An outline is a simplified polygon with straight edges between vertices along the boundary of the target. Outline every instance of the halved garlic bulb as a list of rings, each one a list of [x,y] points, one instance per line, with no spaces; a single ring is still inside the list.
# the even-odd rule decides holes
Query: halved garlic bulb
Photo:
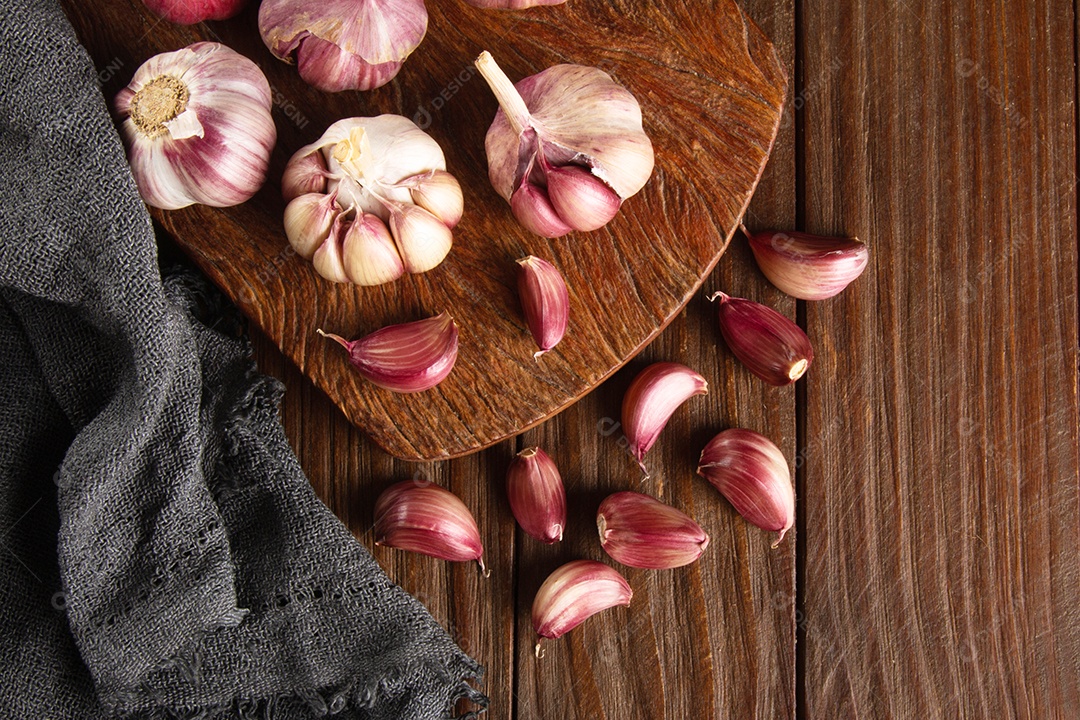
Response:
[[[394,280],[406,272],[423,273],[439,265],[452,247],[452,229],[462,217],[463,197],[460,185],[445,168],[444,154],[436,141],[405,117],[390,114],[367,118],[348,118],[332,124],[318,141],[302,148],[292,156],[283,174],[282,191],[287,203],[284,220],[287,238],[299,255],[312,260],[316,271],[328,280],[373,286]]]

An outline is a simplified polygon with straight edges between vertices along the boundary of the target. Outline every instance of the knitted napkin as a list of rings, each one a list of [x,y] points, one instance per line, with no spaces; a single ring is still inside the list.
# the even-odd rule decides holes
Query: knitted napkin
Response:
[[[0,718],[268,718],[284,720],[325,716],[390,720],[446,717],[462,696],[483,707],[487,700],[468,683],[481,672],[416,601],[388,580],[362,546],[314,495],[276,419],[281,384],[254,372],[245,341],[235,336],[219,298],[191,271],[161,276],[151,221],[136,191],[92,65],[55,0],[0,0],[5,38],[0,51],[0,530]]]

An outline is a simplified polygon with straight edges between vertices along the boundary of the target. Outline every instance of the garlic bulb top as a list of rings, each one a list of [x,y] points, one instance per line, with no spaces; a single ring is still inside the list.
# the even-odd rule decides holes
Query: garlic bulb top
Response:
[[[650,177],[655,161],[651,142],[643,130],[641,108],[632,94],[599,68],[568,64],[556,65],[513,84],[486,50],[475,62],[501,105],[485,137],[490,179],[495,190],[510,203],[516,217],[529,229],[551,238],[573,230],[585,231],[600,228],[616,213],[622,201],[638,192]]]
[[[139,67],[129,85],[117,95],[114,106],[123,119],[122,132],[128,151],[131,168],[142,198],[152,206],[173,210],[197,203],[218,207],[234,206],[249,199],[263,184],[277,133],[271,114],[271,91],[262,71],[251,61],[220,43],[199,42],[180,50],[154,56]]]
[[[387,83],[396,75],[404,61],[421,42],[426,33],[428,16],[423,0],[323,0],[319,3],[308,0],[263,0],[259,10],[259,28],[263,41],[275,56],[288,62],[296,62],[301,78],[315,87],[330,92],[353,89],[369,90]]]
[[[317,272],[331,281],[370,285],[385,284],[406,272],[421,273],[436,267],[451,249],[453,228],[461,218],[464,203],[460,185],[445,169],[445,159],[439,144],[408,119],[394,114],[367,118],[346,118],[331,125],[319,140],[298,150],[285,168],[281,191],[288,203],[285,212],[286,237],[301,256],[312,260]]]

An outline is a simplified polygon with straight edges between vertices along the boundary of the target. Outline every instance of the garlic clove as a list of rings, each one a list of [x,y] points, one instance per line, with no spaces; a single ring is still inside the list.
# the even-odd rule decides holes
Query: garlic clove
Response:
[[[327,167],[321,151],[310,145],[302,148],[293,155],[286,165],[282,179],[282,194],[286,204],[301,195],[309,193],[325,193],[327,188]]]
[[[528,182],[523,182],[510,199],[511,208],[514,215],[524,228],[538,235],[549,238],[559,237],[568,233],[573,230],[558,214],[544,190]]]
[[[869,254],[867,246],[856,238],[828,237],[798,232],[778,232],[770,231],[751,234],[743,228],[759,267],[772,284],[789,295],[802,300],[823,300],[837,295],[861,274],[868,264]]]
[[[644,494],[626,491],[610,495],[601,503],[597,516],[597,526],[603,548],[616,561],[635,568],[656,569],[669,569],[684,566],[698,559],[709,543],[709,536],[692,518],[675,508]]]
[[[350,280],[345,272],[342,251],[343,240],[347,229],[343,214],[338,214],[325,241],[317,248],[312,257],[312,264],[317,273],[324,278],[336,283],[346,283]]]
[[[299,44],[296,54],[297,68],[302,80],[324,92],[340,92],[350,90],[365,91],[379,87],[390,81],[400,70],[402,62],[396,61],[374,64],[366,62],[362,57],[344,50],[332,43],[313,35],[304,38]]]
[[[566,523],[566,497],[560,473],[554,462],[544,451],[537,447],[531,447],[520,452],[510,464],[507,474],[507,494],[513,515],[524,532],[542,542],[550,544],[561,540]]]
[[[532,606],[532,622],[539,639],[536,645],[536,657],[542,657],[541,645],[542,639],[556,639],[573,629],[593,615],[611,607],[629,605],[634,594],[625,578],[614,569],[602,563],[590,560],[577,560],[566,564],[555,570],[542,584],[537,593]]]
[[[763,435],[746,429],[730,429],[717,434],[706,446],[701,455],[697,473],[709,481],[734,507],[750,523],[762,529],[780,533],[772,547],[777,546],[794,523],[795,500],[789,467],[780,449]]]
[[[450,561],[477,561],[486,578],[490,574],[483,562],[483,547],[475,518],[464,503],[450,491],[433,484],[422,484],[409,479],[391,486],[378,497],[375,507],[374,544],[415,552]]]
[[[456,362],[458,351],[458,326],[446,311],[438,315],[418,321],[388,326],[355,341],[348,341],[339,336],[318,330],[319,334],[337,342],[349,352],[349,362],[363,377],[376,385],[395,392],[405,393],[420,392],[433,388],[448,376]]]
[[[647,474],[643,459],[658,437],[672,415],[685,401],[694,396],[708,394],[708,384],[701,375],[682,364],[671,362],[659,362],[648,366],[636,376],[625,393],[622,408],[622,424],[633,455],[643,470]]]
[[[540,6],[555,5],[565,3],[567,0],[464,0],[469,4],[479,8],[490,9],[509,9],[514,10]]]
[[[751,372],[772,385],[781,386],[792,383],[804,375],[813,360],[813,351],[805,332],[787,317],[764,305],[748,300],[729,296],[722,292],[718,292],[709,297],[710,301],[720,299],[719,316],[721,332],[730,350]]]
[[[622,199],[601,180],[584,168],[575,165],[547,168],[547,193],[553,207],[560,218],[573,229],[579,231],[591,231],[601,228],[614,218],[622,204]]]
[[[144,5],[156,15],[172,23],[183,25],[192,25],[208,20],[225,20],[237,15],[243,8],[248,0],[143,0]]]
[[[549,262],[533,255],[518,260],[518,293],[529,329],[539,349],[533,356],[537,360],[561,341],[565,334],[569,316],[569,296],[566,284],[558,270]]]
[[[342,260],[345,273],[351,282],[361,286],[376,286],[395,280],[405,274],[405,269],[392,238],[384,223],[377,217],[371,214],[360,212],[352,222],[344,237],[342,252]]]
[[[309,193],[296,197],[287,204],[284,215],[284,225],[287,238],[293,249],[305,259],[311,260],[320,246],[328,239],[335,221],[341,213],[336,201],[335,195],[325,195],[317,193]]]
[[[436,216],[421,207],[413,205],[400,204],[391,209],[389,227],[405,268],[410,273],[422,273],[432,269],[440,264],[452,248],[452,234],[449,228]]]
[[[463,193],[460,185],[454,176],[444,170],[434,170],[403,182],[408,185],[413,202],[433,214],[451,230],[459,223],[463,213]]]

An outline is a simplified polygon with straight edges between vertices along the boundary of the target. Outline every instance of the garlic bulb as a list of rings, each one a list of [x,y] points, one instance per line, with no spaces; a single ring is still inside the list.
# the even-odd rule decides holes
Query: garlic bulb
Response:
[[[301,77],[308,83],[324,91],[369,90],[386,84],[398,73],[404,61],[420,43],[426,34],[428,16],[423,0],[280,0],[263,0],[259,10],[258,24],[262,40],[278,59],[297,64]]]
[[[486,50],[475,63],[501,105],[485,139],[490,179],[496,191],[508,201],[515,216],[526,229],[546,237],[558,237],[573,230],[588,231],[603,227],[619,211],[622,201],[638,192],[650,177],[654,163],[653,146],[643,130],[640,106],[632,94],[597,68],[568,64],[559,64],[513,84]]]
[[[144,5],[156,15],[170,22],[183,25],[189,25],[209,20],[222,20],[230,18],[238,14],[248,0],[143,0]]]
[[[445,158],[438,143],[409,120],[396,114],[341,120],[331,125],[317,142],[301,148],[288,163],[283,174],[282,189],[287,205],[284,216],[285,231],[291,245],[303,257],[312,260],[317,273],[332,281],[374,286],[391,281],[406,273],[424,273],[440,264],[452,246],[452,229],[462,217],[463,197],[459,182],[445,170]]]
[[[270,113],[271,93],[266,77],[253,62],[220,43],[200,42],[178,51],[156,55],[139,67],[129,85],[115,97],[115,109],[123,119],[122,130],[134,179],[145,202],[161,209],[176,209],[197,203],[218,207],[234,206],[247,200],[263,185],[277,132]]]

